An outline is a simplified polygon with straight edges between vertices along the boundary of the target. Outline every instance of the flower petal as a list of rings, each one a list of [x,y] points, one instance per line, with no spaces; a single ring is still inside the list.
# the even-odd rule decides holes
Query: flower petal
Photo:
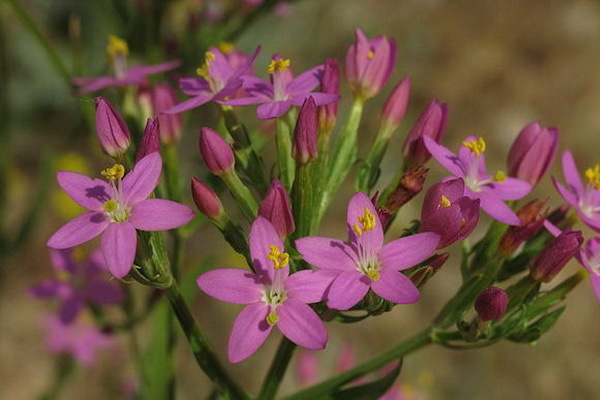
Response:
[[[289,82],[286,88],[286,91],[289,95],[294,96],[307,93],[311,91],[321,84],[321,80],[323,73],[324,69],[324,65],[319,65],[302,73]]]
[[[199,276],[196,281],[200,289],[209,295],[219,300],[237,304],[248,304],[260,301],[264,285],[254,273],[240,269],[217,269],[205,273]]]
[[[206,92],[204,93],[200,93],[196,96],[179,103],[172,107],[162,112],[166,114],[175,114],[179,113],[195,108],[199,107],[207,103],[213,99],[214,95],[210,92]]]
[[[576,194],[570,191],[561,184],[553,177],[552,176],[552,181],[556,189],[566,202],[571,206],[577,209],[579,208],[578,198],[577,200]]]
[[[397,271],[409,268],[425,260],[436,250],[440,237],[437,233],[429,232],[424,232],[397,239],[388,243],[379,251],[378,256],[383,268]]]
[[[203,78],[197,77],[199,78],[183,78],[179,79],[178,83],[179,87],[183,93],[189,96],[197,96],[203,93],[209,92],[211,91],[209,82]]]
[[[136,252],[137,237],[134,226],[128,222],[122,222],[118,223],[111,223],[102,236],[101,241],[101,247],[108,269],[113,276],[120,279],[127,275],[133,264]]]
[[[63,323],[68,324],[73,322],[79,312],[83,308],[84,304],[81,298],[77,295],[73,295],[64,300],[60,307],[59,314],[60,319]]]
[[[237,363],[247,358],[255,352],[262,344],[266,339],[273,327],[265,321],[269,312],[269,308],[265,303],[259,302],[248,305],[244,308],[237,317],[235,321],[229,338],[228,347],[228,359],[230,363]]]
[[[280,319],[276,324],[280,331],[289,339],[298,345],[309,349],[316,350],[324,348],[328,338],[326,329],[322,321],[311,307],[297,299],[287,299],[284,303],[277,307],[276,312]]]
[[[336,271],[326,270],[315,271],[307,270],[303,270],[290,275],[285,282],[285,286],[288,298],[298,299],[300,301],[304,303],[315,303],[323,300],[329,286],[338,274]]]
[[[417,288],[408,277],[399,272],[389,269],[382,269],[380,272],[380,277],[378,280],[371,283],[371,289],[378,295],[384,299],[397,304],[410,304],[418,301],[420,295]]]
[[[118,304],[124,302],[124,294],[120,286],[116,285],[115,282],[101,281],[95,281],[87,285],[81,294],[90,302],[98,304]]]
[[[256,273],[262,280],[264,275],[272,279],[274,272],[274,266],[273,262],[267,258],[270,251],[270,246],[277,246],[280,252],[284,252],[284,246],[282,241],[274,227],[266,218],[259,216],[252,225],[249,237],[249,243],[250,251]],[[280,270],[284,278],[289,274],[289,265],[284,267]]]
[[[357,192],[352,197],[348,205],[347,216],[348,234],[351,242],[360,244],[365,252],[370,254],[379,252],[383,245],[383,228],[377,212],[369,197],[365,193]],[[370,230],[366,230],[364,224],[359,221],[359,217],[366,217],[368,210],[374,219],[374,225]],[[358,236],[354,228],[360,229],[362,233]]]
[[[132,208],[129,222],[137,229],[147,231],[160,231],[174,229],[186,224],[194,217],[194,212],[188,207],[182,204],[170,200],[160,199],[147,199],[135,204]]]
[[[430,137],[425,135],[422,138],[424,144],[427,149],[436,160],[439,163],[450,172],[453,176],[464,178],[467,167],[463,163],[458,156],[453,153],[447,148],[439,144]]]
[[[268,101],[261,104],[257,107],[257,114],[258,118],[263,120],[267,119],[271,119],[279,117],[285,114],[289,109],[292,105],[292,101],[288,100],[283,101]]]
[[[137,162],[132,170],[122,179],[122,190],[124,197],[124,201],[127,205],[132,206],[146,199],[153,191],[157,185],[162,171],[162,160],[159,152],[154,152],[147,155]]]
[[[62,281],[55,279],[47,279],[33,286],[28,289],[28,294],[36,298],[42,299],[57,298],[64,297],[65,294],[69,294],[72,291],[68,284]]]
[[[57,180],[60,187],[78,204],[87,209],[94,211],[102,211],[104,202],[112,199],[110,195],[111,191],[110,185],[105,181],[98,179],[94,179],[80,173],[69,171],[59,171],[57,174]]]
[[[600,301],[600,276],[593,273],[590,276],[592,287],[596,296],[597,300]]]
[[[503,182],[493,182],[486,185],[481,189],[500,199],[505,200],[518,200],[526,196],[532,189],[532,185],[529,183],[515,178],[507,177]]]
[[[491,195],[484,193],[479,193],[478,197],[480,198],[480,207],[488,214],[493,218],[508,225],[519,226],[521,222],[520,218],[501,200]]]
[[[345,310],[349,309],[358,303],[366,294],[372,281],[368,277],[357,270],[354,271],[348,271],[340,273],[330,286],[327,296],[328,300],[328,307],[334,309],[341,310]]]
[[[48,241],[46,246],[56,249],[64,249],[77,246],[90,240],[102,233],[108,226],[111,223],[106,214],[99,212],[90,212],[81,215],[68,222],[52,235]]]
[[[318,268],[336,270],[356,270],[358,262],[355,250],[349,245],[341,240],[314,236],[301,238],[295,241],[296,247],[306,262]]]
[[[584,192],[584,187],[575,162],[571,152],[569,150],[565,150],[562,157],[562,167],[564,176],[566,181],[573,189],[573,191],[579,195]]]

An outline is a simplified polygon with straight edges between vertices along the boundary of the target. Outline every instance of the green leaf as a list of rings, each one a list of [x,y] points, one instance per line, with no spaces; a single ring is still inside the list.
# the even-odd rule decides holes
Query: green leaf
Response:
[[[554,326],[564,311],[567,306],[563,306],[540,317],[523,331],[512,335],[507,338],[510,340],[519,343],[532,343],[536,342],[548,331]]]
[[[400,373],[402,365],[402,359],[392,371],[381,378],[369,383],[335,391],[330,398],[332,400],[377,400],[385,394],[394,383]]]

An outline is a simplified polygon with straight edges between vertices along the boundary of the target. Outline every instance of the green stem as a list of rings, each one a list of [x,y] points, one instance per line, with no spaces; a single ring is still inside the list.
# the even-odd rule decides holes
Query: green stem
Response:
[[[412,337],[393,348],[351,369],[337,375],[316,385],[286,397],[282,400],[297,400],[316,399],[333,391],[338,388],[355,380],[368,373],[376,370],[393,361],[397,360],[406,355],[424,347],[432,343],[431,333],[431,329],[427,328],[422,332]]]
[[[312,176],[311,172],[314,163],[310,163],[297,166],[296,177],[292,192],[292,207],[294,214],[294,219],[296,223],[296,228],[293,234],[293,238],[299,238],[307,236],[311,234],[311,219],[314,214],[314,182],[312,182]]]
[[[375,140],[364,162],[359,171],[357,179],[357,190],[362,191],[369,194],[375,185],[379,176],[379,166],[385,154],[390,138],[390,134],[381,128],[377,135]]]
[[[164,150],[165,170],[165,178],[168,191],[168,195],[169,199],[179,202],[181,202],[182,196],[182,189],[181,191],[179,164],[177,150],[174,145],[167,145]]]
[[[275,356],[261,388],[258,398],[258,400],[273,400],[276,394],[284,376],[296,346],[295,344],[285,337],[284,336],[281,340]]]
[[[233,168],[223,173],[221,176],[225,182],[241,210],[248,219],[252,221],[256,218],[258,211],[258,204],[247,186],[243,183]]]
[[[60,392],[64,387],[68,380],[75,370],[76,364],[74,360],[69,356],[61,355],[56,359],[57,366],[55,369],[55,377],[51,385],[46,392],[42,394],[39,398],[41,400],[52,400],[60,398]]]
[[[276,134],[277,156],[278,164],[280,175],[280,180],[288,193],[290,192],[294,181],[295,161],[292,156],[292,136],[295,122],[295,118],[292,111],[290,111],[283,116],[276,119]]]

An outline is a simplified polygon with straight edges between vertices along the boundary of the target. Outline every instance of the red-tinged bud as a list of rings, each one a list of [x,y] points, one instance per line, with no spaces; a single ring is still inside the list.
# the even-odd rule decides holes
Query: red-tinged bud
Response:
[[[481,321],[491,321],[500,319],[505,315],[508,303],[508,297],[505,291],[500,288],[492,286],[481,292],[476,299],[474,307]]]
[[[421,166],[414,169],[406,171],[400,179],[398,184],[392,193],[388,197],[382,208],[393,215],[405,204],[422,191],[426,179],[429,171],[426,167]]]
[[[537,122],[532,122],[523,128],[513,143],[509,152],[507,162],[509,175],[528,182],[534,185],[538,182],[551,166],[558,150],[558,130],[552,127],[548,128],[544,128]]]
[[[305,100],[300,110],[297,122],[295,128],[292,149],[292,155],[299,164],[305,164],[313,160],[317,157],[317,121],[316,106],[313,98],[311,97]]]
[[[410,84],[410,79],[406,76],[397,84],[386,101],[382,110],[381,118],[383,123],[388,124],[392,130],[400,124],[404,117],[409,104]]]
[[[425,135],[429,136],[439,144],[442,137],[446,126],[448,114],[448,106],[444,103],[440,103],[434,99],[424,110],[409,133],[404,143],[403,150],[404,163],[410,167],[412,167],[425,164],[431,157],[431,155],[425,146],[422,137]]]
[[[176,94],[173,88],[167,84],[162,84],[154,87],[152,94],[152,103],[154,114],[160,119],[160,138],[162,143],[167,144],[172,144],[178,142],[181,135],[183,119],[183,113],[166,114],[162,112],[175,106],[178,103]]]
[[[521,221],[521,226],[510,226],[501,239],[500,244],[500,248],[504,254],[508,255],[512,253],[523,243],[537,234],[542,227],[548,210],[542,210],[546,202],[535,199],[524,205],[521,209],[516,212]]]
[[[104,152],[112,157],[119,158],[126,152],[130,144],[130,133],[123,119],[107,100],[99,97],[96,101],[96,115],[95,119],[96,125],[96,129],[100,144]]]
[[[564,204],[551,211],[547,217],[547,220],[552,223],[552,224],[557,225],[561,224],[565,219],[570,209],[570,205],[566,204]]]
[[[212,219],[215,219],[222,215],[224,209],[220,200],[215,192],[208,186],[195,177],[191,181],[191,189],[194,201],[199,210],[205,215]]]
[[[136,153],[135,161],[138,162],[142,158],[147,155],[154,152],[160,151],[160,125],[158,117],[153,119],[148,119],[140,142],[137,148]]]
[[[325,60],[323,77],[321,81],[321,92],[331,94],[335,94],[339,95],[339,69],[338,60],[333,58],[329,58]],[[325,132],[330,132],[336,124],[338,111],[339,101],[335,101],[321,106],[318,109],[319,128]]]
[[[232,169],[235,162],[234,154],[228,143],[215,131],[207,127],[203,127],[200,133],[199,148],[206,165],[214,174],[219,175],[224,173]]]
[[[548,244],[544,250],[533,260],[530,272],[531,277],[536,280],[542,282],[550,282],[562,269],[567,263],[579,250],[584,240],[580,231],[565,231]]]
[[[431,279],[450,257],[450,253],[446,252],[445,253],[437,254],[430,258],[426,264],[426,265],[420,268],[413,273],[410,277],[411,281],[419,288],[423,287],[427,283],[429,279]]]
[[[280,237],[283,238],[290,235],[295,229],[295,224],[291,208],[289,196],[284,187],[278,179],[275,179],[271,184],[264,199],[260,205],[258,213],[259,215],[264,217],[272,223]]]

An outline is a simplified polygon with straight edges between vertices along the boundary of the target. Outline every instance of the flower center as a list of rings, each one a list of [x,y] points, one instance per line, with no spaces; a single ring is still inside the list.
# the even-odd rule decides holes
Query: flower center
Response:
[[[438,205],[438,208],[443,207],[445,208],[451,206],[452,203],[451,202],[445,195],[441,195],[440,201]]]
[[[267,68],[267,73],[271,74],[278,73],[283,73],[287,72],[288,68],[290,65],[290,59],[286,59],[280,58],[278,59],[272,59],[269,64]]]
[[[367,276],[373,281],[377,281],[380,279],[380,275],[379,271],[380,269],[380,265],[378,260],[376,256],[368,256],[359,262],[358,268],[360,272]]]
[[[276,308],[280,305],[287,299],[287,295],[284,289],[279,286],[281,285],[273,285],[269,287],[266,287],[262,299],[265,303],[271,307],[271,310],[268,315],[266,319],[267,323],[272,326],[276,324],[279,320],[279,317],[276,312]]]
[[[586,178],[593,186],[593,188],[597,190],[600,189],[600,165],[596,165],[587,169],[584,174]]]
[[[289,261],[289,254],[285,252],[280,252],[279,248],[275,245],[269,246],[270,251],[267,256],[268,259],[273,262],[273,266],[275,270],[281,269],[288,265]]]
[[[127,61],[127,57],[129,52],[128,46],[126,42],[120,38],[114,35],[108,35],[108,42],[106,50],[107,57],[109,61],[113,66],[114,71],[116,78],[123,78],[125,75]]]
[[[374,58],[375,54],[376,53],[372,50],[369,50],[368,54],[367,52],[367,59],[372,60]]]
[[[374,215],[367,206],[366,208],[365,206],[363,214],[357,217],[360,224],[356,223],[352,226],[353,231],[360,237],[365,232],[370,231],[375,228],[376,220]]]
[[[196,70],[196,74],[204,79],[208,82],[212,92],[217,94],[224,86],[224,82],[221,81],[221,79],[215,79],[214,74],[215,73],[211,74],[211,67],[217,57],[212,52],[208,51],[205,54],[205,61],[203,65]]]
[[[224,54],[228,54],[234,51],[235,47],[234,46],[231,42],[227,42],[223,41],[225,42],[220,42],[218,45],[219,50]]]
[[[103,211],[108,215],[112,222],[122,222],[128,220],[131,210],[122,200],[121,187],[121,180],[125,174],[125,169],[123,165],[119,164],[116,164],[111,167],[101,171],[102,176],[109,180],[112,190],[112,194],[111,199],[103,203]]]
[[[112,167],[105,169],[101,171],[101,175],[107,179],[113,181],[117,180],[122,179],[125,173],[125,169],[123,165],[121,164],[114,164]]]
[[[463,141],[462,144],[465,147],[469,149],[477,156],[479,156],[485,152],[486,148],[486,143],[482,137],[480,137],[475,140],[467,141]]]
[[[119,203],[116,199],[112,199],[103,203],[103,210],[110,218],[114,222],[122,222],[128,220],[129,216],[130,216],[130,212],[129,208]]]
[[[271,326],[275,325],[279,320],[279,317],[275,311],[276,310],[271,310],[266,319],[267,323]]]

